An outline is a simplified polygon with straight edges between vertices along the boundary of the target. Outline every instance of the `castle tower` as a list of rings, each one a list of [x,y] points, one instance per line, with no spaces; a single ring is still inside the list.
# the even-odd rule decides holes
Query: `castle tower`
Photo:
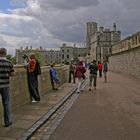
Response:
[[[89,51],[87,52],[89,53],[91,46],[91,37],[96,31],[97,33],[98,28],[97,27],[97,23],[95,22],[87,22],[87,29],[86,42],[86,47],[87,47]]]

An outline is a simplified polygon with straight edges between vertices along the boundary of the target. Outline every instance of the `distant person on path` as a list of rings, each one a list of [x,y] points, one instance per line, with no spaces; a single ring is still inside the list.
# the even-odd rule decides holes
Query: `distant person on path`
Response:
[[[77,94],[78,93],[79,93],[83,91],[82,86],[82,82],[84,78],[85,80],[85,75],[84,75],[86,71],[86,69],[83,65],[83,62],[82,61],[78,61],[78,65],[76,66],[75,75],[75,76],[78,80]]]
[[[107,80],[107,75],[108,69],[108,65],[106,60],[104,60],[103,64],[103,68],[104,78],[106,80],[104,80],[106,84]]]
[[[55,68],[54,69],[54,64],[51,64],[50,69],[50,76],[53,90],[58,90],[58,87],[60,83],[58,77],[57,76],[57,72]]]
[[[38,86],[38,75],[36,73],[37,60],[34,53],[31,53],[30,56],[29,60],[28,58],[27,71],[28,85],[29,89],[30,97],[31,102],[34,103],[39,102],[40,100],[40,98]]]
[[[75,83],[75,65],[72,63],[70,63],[69,72],[69,83],[71,83],[71,79],[73,75],[73,83]]]
[[[13,67],[13,65],[10,61],[6,59],[6,54],[7,52],[5,48],[0,48],[0,92],[2,99],[3,109],[4,115],[4,119],[5,127],[7,127],[11,125],[12,125],[11,109],[10,104],[10,76],[14,76],[15,74]]]
[[[94,61],[93,59],[93,61],[89,67],[89,74],[90,72],[89,81],[89,91],[93,90],[92,89],[92,86],[94,86],[94,90],[96,90],[97,80],[97,76],[98,66],[95,59]],[[94,79],[94,84],[93,82]]]
[[[99,77],[102,77],[102,68],[103,66],[101,62],[99,62],[98,67],[99,73]]]

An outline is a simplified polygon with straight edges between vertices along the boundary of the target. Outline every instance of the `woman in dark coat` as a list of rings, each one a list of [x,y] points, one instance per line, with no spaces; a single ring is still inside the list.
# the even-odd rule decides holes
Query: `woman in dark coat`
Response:
[[[40,101],[40,97],[38,87],[38,75],[36,75],[35,70],[36,64],[36,60],[35,55],[33,52],[30,56],[30,57],[28,61],[27,71],[28,85],[29,89],[30,97],[31,102],[36,102]]]

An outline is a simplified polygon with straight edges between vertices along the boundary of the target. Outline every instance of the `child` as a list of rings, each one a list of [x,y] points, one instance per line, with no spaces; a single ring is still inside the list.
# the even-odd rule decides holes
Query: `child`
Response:
[[[52,83],[53,90],[58,90],[59,81],[57,77],[57,72],[55,68],[54,69],[54,64],[52,64],[50,70],[51,83]]]

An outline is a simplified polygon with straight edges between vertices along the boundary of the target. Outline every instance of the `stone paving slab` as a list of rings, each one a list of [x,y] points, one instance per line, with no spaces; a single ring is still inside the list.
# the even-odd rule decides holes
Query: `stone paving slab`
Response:
[[[30,128],[43,116],[56,104],[66,96],[72,89],[76,87],[76,84],[65,83],[60,87],[58,91],[53,91],[46,94],[41,97],[41,101],[38,103],[29,103],[17,109],[12,112],[13,118],[13,123],[11,127],[6,128],[3,126],[2,125],[3,121],[4,120],[0,119],[1,123],[0,130],[0,140],[16,140],[18,139]]]

